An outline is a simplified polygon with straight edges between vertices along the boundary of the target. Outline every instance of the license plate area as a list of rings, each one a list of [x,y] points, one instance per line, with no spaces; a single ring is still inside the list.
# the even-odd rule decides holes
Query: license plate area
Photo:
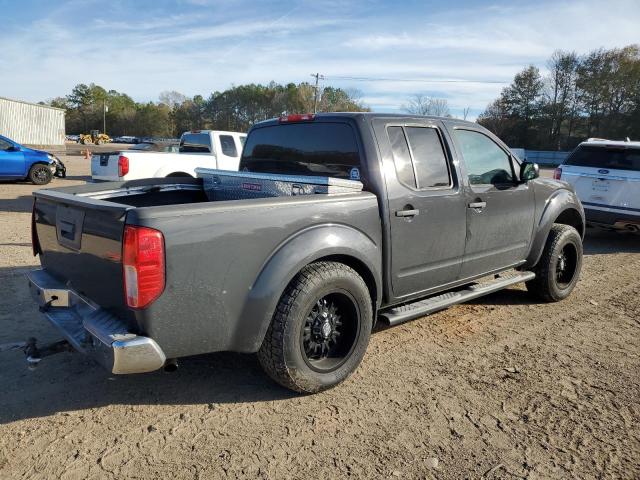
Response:
[[[84,211],[75,209],[61,205],[58,205],[56,212],[56,231],[58,243],[63,246],[77,251],[81,249],[81,242],[84,218],[86,216]]]
[[[596,179],[593,179],[592,184],[592,190],[595,192],[608,192],[610,188],[610,184],[609,180],[603,179],[598,179],[600,178]]]

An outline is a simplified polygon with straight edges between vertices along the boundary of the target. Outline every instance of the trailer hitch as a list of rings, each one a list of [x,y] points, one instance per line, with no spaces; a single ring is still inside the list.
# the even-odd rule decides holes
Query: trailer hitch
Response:
[[[67,340],[63,340],[44,345],[43,347],[38,347],[36,338],[30,337],[24,344],[23,348],[29,369],[34,370],[39,364],[42,358],[56,354],[69,351],[73,351],[73,348]]]

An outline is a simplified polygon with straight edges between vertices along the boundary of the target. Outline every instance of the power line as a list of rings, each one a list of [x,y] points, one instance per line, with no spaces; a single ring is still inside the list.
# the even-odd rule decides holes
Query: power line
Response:
[[[392,82],[432,83],[458,83],[481,84],[508,84],[508,81],[490,80],[479,80],[457,79],[432,79],[426,78],[422,79],[418,78],[399,78],[377,77],[351,76],[325,76],[326,79],[333,79],[357,81],[369,81]]]

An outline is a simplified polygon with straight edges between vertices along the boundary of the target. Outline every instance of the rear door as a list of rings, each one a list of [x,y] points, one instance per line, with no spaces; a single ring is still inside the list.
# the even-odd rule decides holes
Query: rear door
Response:
[[[567,159],[562,168],[562,179],[573,185],[579,198],[586,207],[598,209],[614,208],[636,214],[640,212],[640,149],[616,145],[608,146],[597,146],[581,145]]]
[[[519,182],[515,167],[517,163],[508,150],[482,131],[465,126],[464,128],[454,128],[453,133],[457,150],[462,156],[468,184],[465,188],[467,224],[467,236],[461,278],[472,277],[518,264],[526,258],[531,240],[534,220],[534,192],[529,184]]]
[[[13,144],[0,138],[0,177],[5,177],[9,178],[18,177],[22,177],[26,176],[24,155],[22,151],[12,151],[15,148]]]
[[[466,224],[465,207],[458,176],[449,151],[441,123],[425,119],[424,123],[415,123],[415,119],[408,122],[389,123],[387,119],[376,119],[373,124],[383,160],[387,190],[391,246],[391,277],[393,293],[396,298],[411,296],[452,283],[458,278],[464,253]]]

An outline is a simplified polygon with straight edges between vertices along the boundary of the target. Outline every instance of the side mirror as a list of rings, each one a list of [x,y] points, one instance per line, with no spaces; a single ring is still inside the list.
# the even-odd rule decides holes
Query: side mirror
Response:
[[[22,149],[18,146],[12,145],[7,150],[7,151],[12,152],[17,152],[21,150]]]
[[[525,161],[521,164],[520,171],[520,178],[522,182],[526,182],[534,179],[539,177],[539,167],[537,163],[527,162],[529,161]]]

